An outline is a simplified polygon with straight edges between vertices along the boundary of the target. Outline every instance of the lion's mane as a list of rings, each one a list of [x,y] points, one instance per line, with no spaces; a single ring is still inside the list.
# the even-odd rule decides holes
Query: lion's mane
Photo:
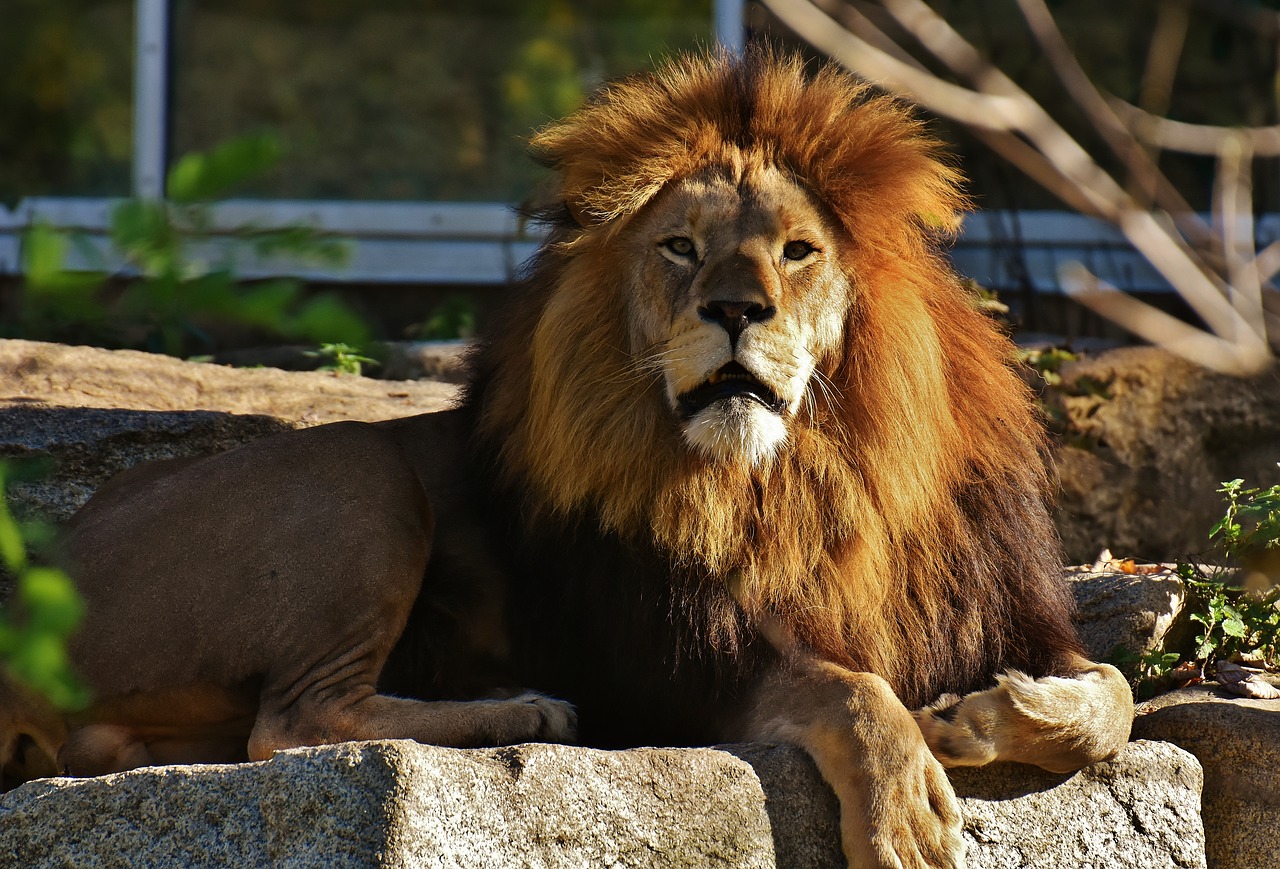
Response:
[[[687,59],[660,74],[636,76],[610,85],[577,114],[540,132],[533,148],[561,179],[550,214],[552,235],[477,357],[477,377],[469,399],[504,484],[518,492],[527,527],[585,527],[658,552],[685,601],[675,607],[702,621],[696,633],[730,653],[766,618],[828,659],[885,676],[908,704],[924,704],[945,691],[971,690],[1004,666],[1055,671],[1046,649],[1076,649],[1047,502],[1052,492],[1040,420],[1013,364],[1013,346],[976,307],[936,248],[960,223],[959,175],[940,155],[939,145],[904,107],[831,67],[809,74],[800,60],[764,50],[733,58]],[[819,200],[845,235],[840,261],[856,288],[842,352],[820,361],[811,397],[780,454],[762,468],[744,468],[708,461],[685,446],[656,379],[628,356],[628,265],[617,252],[618,231],[670,181],[712,165],[734,170],[753,163],[780,166]],[[702,593],[709,586],[730,591],[736,607]]]

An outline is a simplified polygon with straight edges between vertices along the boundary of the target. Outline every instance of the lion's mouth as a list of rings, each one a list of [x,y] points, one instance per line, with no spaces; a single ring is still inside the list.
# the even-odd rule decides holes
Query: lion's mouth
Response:
[[[742,365],[736,362],[730,362],[715,372],[702,384],[679,396],[677,400],[681,414],[687,420],[717,401],[738,398],[755,401],[769,410],[780,415],[786,411],[786,402]]]

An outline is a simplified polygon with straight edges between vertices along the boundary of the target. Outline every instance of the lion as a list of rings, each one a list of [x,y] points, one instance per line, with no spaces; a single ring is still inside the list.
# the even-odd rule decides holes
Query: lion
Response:
[[[1042,426],[1005,335],[981,313],[940,251],[966,206],[958,172],[912,112],[831,65],[816,71],[778,50],[684,58],[606,86],[579,112],[536,133],[531,147],[559,181],[542,216],[549,235],[480,342],[464,398],[451,410],[372,424],[349,421],[287,433],[216,455],[139,467],[109,483],[68,523],[64,558],[86,601],[87,618],[70,651],[97,700],[56,734],[9,734],[0,745],[51,746],[59,772],[90,776],[156,763],[262,760],[281,748],[396,737],[458,747],[579,739],[590,746],[701,745],[750,740],[791,743],[806,750],[839,799],[844,852],[853,867],[962,865],[961,815],[943,767],[1019,761],[1064,773],[1113,756],[1127,743],[1132,715],[1131,691],[1114,667],[1088,662],[1076,637],[1049,510],[1053,483]]]

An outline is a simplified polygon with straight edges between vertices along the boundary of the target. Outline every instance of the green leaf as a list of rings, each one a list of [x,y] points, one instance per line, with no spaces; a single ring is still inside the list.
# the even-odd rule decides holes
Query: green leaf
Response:
[[[4,496],[4,485],[8,469],[4,463],[0,463],[0,560],[11,573],[20,575],[26,564],[26,547],[20,533],[20,529],[13,517]]]
[[[111,220],[111,233],[113,244],[146,275],[154,277],[176,272],[181,255],[181,240],[164,203],[139,200],[128,200],[121,203],[113,210]]]
[[[289,279],[275,279],[240,288],[232,314],[239,323],[277,331],[288,318],[288,311],[295,303],[301,291],[301,285],[297,281]]]
[[[1247,630],[1244,623],[1238,618],[1233,617],[1227,619],[1222,622],[1222,628],[1224,633],[1229,636],[1237,638],[1242,638],[1246,636]]]
[[[83,617],[84,607],[71,580],[63,571],[45,567],[32,567],[25,570],[19,580],[18,593],[30,615],[30,629],[64,636],[70,634]]]
[[[45,308],[70,309],[91,304],[94,291],[101,285],[104,276],[95,271],[68,271],[65,266],[70,241],[67,235],[44,224],[35,224],[24,234],[22,245],[23,273],[28,294],[35,296]]]
[[[230,140],[207,152],[187,154],[178,160],[171,169],[167,178],[166,195],[178,204],[212,200],[223,196],[236,186],[270,169],[279,161],[281,150],[279,140],[273,135],[264,133],[249,135]]]
[[[282,330],[286,335],[318,344],[341,343],[358,346],[366,344],[369,338],[369,328],[359,316],[336,295],[320,295],[306,302],[295,315],[282,325]]]

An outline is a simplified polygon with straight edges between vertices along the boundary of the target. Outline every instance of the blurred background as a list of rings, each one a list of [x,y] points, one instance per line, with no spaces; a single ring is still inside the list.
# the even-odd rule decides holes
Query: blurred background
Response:
[[[768,4],[735,0],[12,0],[5,0],[0,43],[0,336],[60,338],[36,323],[65,320],[59,310],[32,308],[30,272],[51,268],[95,273],[108,294],[149,267],[122,239],[112,215],[122,199],[201,201],[199,213],[151,215],[168,230],[194,238],[178,277],[214,261],[238,283],[292,277],[304,293],[334,292],[369,324],[359,335],[387,338],[449,337],[466,333],[536,245],[539,236],[511,210],[538,189],[543,173],[523,152],[529,132],[575,108],[600,83],[684,51],[765,38],[824,57],[778,18]],[[1276,0],[1075,0],[1048,4],[1080,67],[1100,90],[1156,115],[1225,128],[1269,126],[1277,122]],[[1099,279],[1169,312],[1196,319],[1162,274],[1107,221],[1079,214],[995,153],[961,124],[942,117],[934,125],[960,157],[978,208],[952,252],[960,271],[1000,296],[1017,327],[1081,342],[1127,340],[1127,333],[1065,297],[1060,274],[1063,262],[1082,263]],[[929,7],[1038,102],[1107,170],[1121,174],[1123,161],[1109,155],[1095,120],[1071,102],[1014,0],[937,0]],[[222,265],[225,244],[263,227],[300,227],[343,246],[343,256],[315,259],[258,248]],[[1158,166],[1192,210],[1209,214],[1214,209],[1215,155],[1160,152]],[[258,143],[257,157],[226,158],[219,181],[174,197],[174,172],[184,156],[207,155],[246,136]],[[1258,247],[1280,238],[1280,178],[1275,161],[1258,159],[1250,181]],[[872,21],[928,71],[946,72],[879,3],[817,2],[836,22],[853,14]],[[168,343],[180,352],[212,351],[262,336],[220,333],[205,325],[205,340]],[[109,346],[138,343],[136,331],[102,329],[95,341]],[[62,234],[62,247],[29,243],[35,227]]]

